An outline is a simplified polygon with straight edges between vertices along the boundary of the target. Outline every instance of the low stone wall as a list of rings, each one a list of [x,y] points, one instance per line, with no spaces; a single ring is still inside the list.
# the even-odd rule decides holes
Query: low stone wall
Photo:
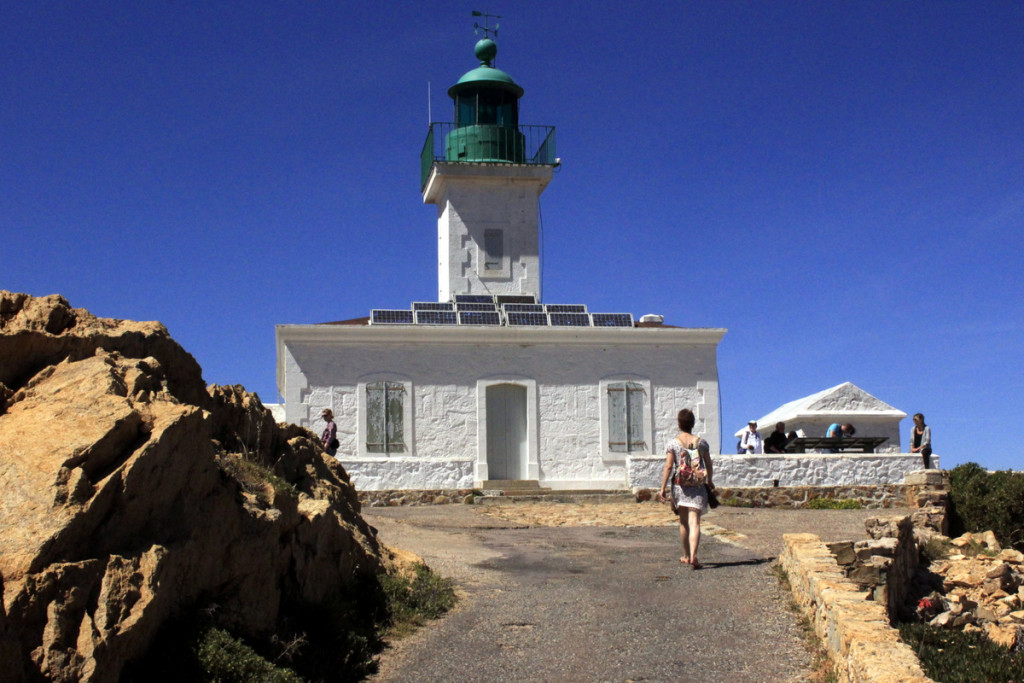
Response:
[[[902,483],[907,474],[920,468],[920,457],[915,454],[809,454],[747,456],[739,455],[714,455],[713,460],[716,486],[729,488],[806,487],[876,486]],[[398,455],[375,457],[345,457],[339,458],[358,490],[369,491],[394,489],[413,490],[465,489],[474,485],[474,460],[466,458],[424,458]],[[628,458],[628,489],[659,487],[665,460],[664,455],[651,456],[636,456]],[[621,489],[623,481],[608,482],[608,489]],[[587,480],[585,488],[600,487],[599,483]],[[557,488],[571,488],[568,482],[560,482]],[[932,455],[934,466],[938,468],[938,456]]]
[[[914,652],[900,640],[898,631],[891,626],[885,604],[868,599],[868,593],[846,577],[832,553],[815,534],[784,534],[784,550],[780,557],[781,566],[787,573],[795,601],[808,616],[815,631],[831,654],[840,681],[856,683],[899,681],[906,683],[925,683],[931,681],[924,673]]]
[[[368,507],[439,505],[458,503],[463,504],[473,504],[475,496],[473,489],[435,489],[433,490],[392,490],[370,491],[358,490],[358,498],[362,505]]]
[[[716,486],[716,494],[720,502],[732,505],[748,507],[765,507],[804,508],[813,499],[858,500],[863,508],[886,508],[901,507],[906,504],[906,486],[897,484],[874,486],[803,486],[777,487],[734,487]]]
[[[858,500],[864,508],[891,508],[906,505],[907,487],[900,485],[878,486],[758,488],[753,487],[739,488],[717,487],[718,499],[728,505],[763,508],[773,507],[794,508],[805,508],[809,501],[819,498],[839,500]],[[359,500],[363,505],[373,507],[411,505],[427,505],[474,502],[474,490],[469,488],[447,489],[361,490],[357,488]],[[657,493],[656,489],[637,489],[634,493],[641,499],[650,499]],[[608,490],[609,494],[624,493]]]
[[[907,473],[921,469],[921,457],[916,454],[824,454],[809,453],[777,455],[712,455],[715,485],[720,487],[825,486],[872,486],[902,483]],[[665,461],[665,455],[630,457],[629,462],[630,488],[654,488],[659,486]],[[933,468],[940,468],[938,456],[932,455]]]
[[[338,459],[349,475],[354,486],[361,491],[383,491],[393,489],[412,490],[467,489],[472,487],[474,482],[474,462],[469,459],[456,459],[424,458],[404,456],[383,456],[372,458],[347,457]]]

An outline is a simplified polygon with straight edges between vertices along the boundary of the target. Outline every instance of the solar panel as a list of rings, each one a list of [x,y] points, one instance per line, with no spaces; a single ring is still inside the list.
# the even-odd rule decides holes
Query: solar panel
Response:
[[[568,313],[549,313],[550,325],[555,326],[576,326],[589,327],[591,323],[590,318],[586,313],[581,313],[572,312]]]
[[[502,307],[506,313],[513,312],[527,312],[544,313],[544,304],[505,303]]]
[[[494,298],[499,305],[506,304],[532,304],[536,303],[536,297],[533,295],[498,295]]]
[[[509,326],[548,326],[547,314],[539,312],[514,312],[506,312],[507,321]]]
[[[457,302],[456,305],[457,310],[461,312],[465,311],[488,312],[496,312],[497,310],[496,304],[492,303],[469,303]]]
[[[413,310],[399,310],[373,309],[371,312],[371,324],[414,324]]]
[[[591,315],[593,327],[632,327],[634,326],[632,313],[593,313]]]
[[[548,313],[580,313],[584,314],[587,313],[587,309],[586,305],[578,304],[547,304],[546,309]]]
[[[413,310],[418,311],[454,311],[454,304],[450,302],[414,302],[412,305]]]
[[[496,311],[460,311],[458,315],[460,325],[501,325],[501,315]]]
[[[430,325],[457,325],[456,313],[454,311],[436,310],[418,310],[416,313],[416,323]]]
[[[494,303],[494,295],[464,294],[457,294],[455,297],[455,303],[475,303],[479,304],[486,303]]]

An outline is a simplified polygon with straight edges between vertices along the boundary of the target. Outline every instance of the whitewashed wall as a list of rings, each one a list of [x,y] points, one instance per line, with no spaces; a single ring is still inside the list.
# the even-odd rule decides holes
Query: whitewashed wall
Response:
[[[626,454],[607,452],[602,433],[602,382],[628,378],[647,381],[650,388],[645,412],[647,456],[663,453],[665,443],[677,433],[676,414],[683,406],[695,410],[699,428],[716,447],[720,443],[716,357],[717,337],[713,343],[691,345],[613,342],[639,332],[652,340],[651,330],[587,330],[589,343],[577,343],[580,333],[515,335],[522,343],[383,343],[378,339],[355,343],[351,329],[337,332],[347,337],[344,345],[289,340],[280,345],[279,388],[285,397],[286,420],[320,431],[324,427],[319,416],[322,408],[332,408],[338,428],[339,457],[358,487],[365,490],[404,488],[469,488],[483,479],[479,465],[486,462],[485,448],[479,443],[481,383],[497,380],[535,384],[535,404],[528,416],[536,440],[529,445],[531,470],[544,487],[624,489],[630,487]],[[399,454],[372,454],[361,451],[359,385],[385,375],[411,383],[407,451]],[[654,330],[666,340],[684,330]],[[536,343],[537,339],[563,339],[560,343]],[[592,343],[597,336],[612,343]]]
[[[901,484],[907,473],[921,469],[921,457],[917,454],[808,454],[746,456],[738,455],[712,455],[715,485],[725,487],[771,487],[777,479],[779,486],[827,486]],[[635,488],[658,488],[660,484],[665,458],[661,456],[657,458],[632,458],[630,464],[630,487]],[[939,457],[933,454],[931,458],[932,468],[940,468]]]
[[[424,193],[424,202],[438,204],[438,301],[449,301],[458,293],[497,294],[540,294],[540,274],[538,244],[538,207],[540,194],[551,179],[552,166],[522,166],[454,163],[435,165]],[[493,272],[482,270],[484,235],[486,228],[503,230],[504,250],[501,268]]]

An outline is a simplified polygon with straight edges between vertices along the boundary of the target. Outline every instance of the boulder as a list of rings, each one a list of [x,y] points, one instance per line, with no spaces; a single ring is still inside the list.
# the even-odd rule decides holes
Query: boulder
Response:
[[[990,623],[984,625],[985,631],[990,640],[1006,648],[1013,649],[1017,644],[1020,639],[1021,628],[1015,625],[1001,625]]]
[[[903,527],[911,528],[911,521],[909,516],[888,516],[886,517],[870,517],[865,520],[865,528],[869,536],[874,539],[889,538],[899,538]]]
[[[857,558],[854,549],[854,541],[841,541],[837,542],[827,543],[826,545],[835,558],[838,565],[843,566],[850,566],[854,564]]]
[[[145,654],[165,621],[215,604],[219,623],[242,635],[269,634],[286,605],[321,601],[361,577],[382,572],[388,556],[359,514],[358,500],[341,465],[325,454],[314,434],[294,426],[278,426],[256,396],[239,387],[205,387],[198,364],[157,324],[97,318],[57,296],[40,298],[0,291],[0,380],[5,388],[0,413],[0,576],[4,606],[0,613],[0,654],[7,680],[116,681],[126,662]]]
[[[874,540],[857,541],[854,545],[857,560],[863,562],[868,562],[875,556],[891,558],[895,556],[899,543],[899,539],[894,537],[885,537]]]
[[[947,516],[946,507],[928,506],[923,506],[912,512],[911,517],[914,526],[918,528],[926,528],[940,534],[947,535],[949,528]]]

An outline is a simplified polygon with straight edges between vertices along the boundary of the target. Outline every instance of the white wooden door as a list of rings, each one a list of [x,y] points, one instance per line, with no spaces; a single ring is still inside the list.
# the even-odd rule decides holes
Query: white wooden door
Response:
[[[527,459],[527,391],[525,386],[509,384],[500,384],[487,387],[487,452],[488,474],[489,479],[503,480],[522,479]]]

